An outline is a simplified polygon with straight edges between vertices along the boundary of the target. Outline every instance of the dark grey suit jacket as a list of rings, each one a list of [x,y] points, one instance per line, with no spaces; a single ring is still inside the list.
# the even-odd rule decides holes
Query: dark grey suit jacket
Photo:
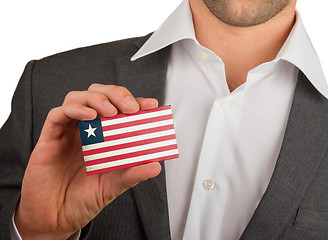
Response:
[[[30,62],[26,67],[13,98],[13,108],[9,119],[2,128],[0,134],[0,239],[10,239],[9,227],[12,215],[20,192],[21,182],[30,154],[38,139],[44,121],[50,109],[61,104],[68,91],[75,90],[85,90],[94,82],[126,86],[136,96],[155,97],[163,104],[167,65],[170,47],[131,63],[130,58],[146,40],[146,37],[114,42],[75,50]],[[300,71],[293,103],[281,151],[270,183],[260,203],[242,236],[242,240],[305,239],[328,239],[328,102],[311,84]],[[102,211],[82,232],[82,237],[90,239],[170,239],[169,223],[165,179],[165,169],[159,176],[139,184],[119,197]]]

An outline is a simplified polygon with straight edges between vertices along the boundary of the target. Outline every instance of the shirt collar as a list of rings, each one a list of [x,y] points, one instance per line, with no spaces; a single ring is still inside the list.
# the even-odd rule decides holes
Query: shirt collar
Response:
[[[328,88],[327,84],[319,58],[304,27],[300,14],[296,11],[296,21],[294,26],[290,34],[277,56],[276,59],[282,59],[289,62],[295,66],[306,75],[309,80],[319,92],[327,98],[328,98]]]
[[[188,0],[183,0],[181,4],[177,8],[152,35],[139,50],[131,59],[133,61],[139,58],[143,57],[159,50],[174,43],[184,39],[192,39],[196,40],[193,23],[192,16]]]
[[[291,63],[304,73],[317,90],[328,99],[328,87],[319,58],[314,49],[305,29],[299,12],[296,12],[296,22],[289,36],[275,59],[282,59]],[[191,11],[190,9],[188,0],[183,0],[181,4],[178,7],[154,33],[131,59],[133,61],[155,52],[183,39],[191,39],[197,41],[195,35]]]

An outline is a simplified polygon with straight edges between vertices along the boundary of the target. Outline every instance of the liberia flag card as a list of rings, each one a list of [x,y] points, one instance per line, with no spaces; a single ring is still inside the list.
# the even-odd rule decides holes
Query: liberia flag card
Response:
[[[177,144],[172,115],[171,106],[164,106],[153,109],[147,110],[142,110],[133,114],[119,114],[115,116],[107,118],[99,118],[89,121],[79,121],[78,125],[79,129],[87,175],[92,175],[120,169],[132,167],[151,162],[175,159],[179,157]]]

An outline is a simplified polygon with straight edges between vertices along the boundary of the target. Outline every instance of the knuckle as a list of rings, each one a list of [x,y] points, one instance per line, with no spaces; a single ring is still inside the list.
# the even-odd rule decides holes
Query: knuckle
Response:
[[[76,95],[79,93],[76,91],[69,91],[71,92],[67,93],[66,97],[65,95],[64,103],[68,102],[76,98]]]
[[[100,85],[102,84],[94,83],[90,85],[88,89],[88,91],[95,91],[100,87],[98,86],[102,86]]]
[[[48,113],[47,118],[51,118],[52,116],[56,115],[56,113],[63,107],[54,107],[56,108],[52,108]]]
[[[122,95],[127,95],[129,92],[127,88],[122,86],[113,86],[114,91],[119,94]]]
[[[106,97],[103,94],[95,92],[88,92],[87,91],[86,96],[87,103],[91,104],[91,103],[99,101],[104,99]]]

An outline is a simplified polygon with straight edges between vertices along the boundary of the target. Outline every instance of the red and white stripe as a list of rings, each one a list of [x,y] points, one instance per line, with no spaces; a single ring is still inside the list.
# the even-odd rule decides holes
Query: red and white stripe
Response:
[[[134,114],[119,114],[110,118],[101,118],[102,129],[103,129],[104,142],[83,146],[83,153],[86,167],[87,175],[92,175],[124,168],[131,167],[150,162],[174,159],[179,157],[178,150],[174,128],[172,114],[170,106],[164,106],[153,109],[140,111]]]

